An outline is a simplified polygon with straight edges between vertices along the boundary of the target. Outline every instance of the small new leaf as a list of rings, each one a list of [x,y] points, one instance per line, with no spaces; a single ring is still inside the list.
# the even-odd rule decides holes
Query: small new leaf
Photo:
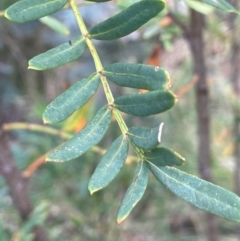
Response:
[[[106,132],[110,123],[111,119],[111,110],[107,107],[102,107],[98,112],[90,124],[89,124],[81,131],[75,135],[69,140],[57,148],[47,156],[46,161],[64,162],[67,161],[74,159],[80,156],[86,152],[88,150],[94,146],[102,139]]]
[[[137,116],[147,116],[157,114],[166,111],[174,106],[177,100],[176,99],[172,92],[168,91],[163,91],[159,90],[161,91],[153,91],[145,93],[139,94],[134,94],[124,95],[115,99],[114,104],[115,108],[123,112]]]
[[[155,90],[167,90],[170,80],[168,73],[164,70],[158,67],[140,64],[117,63],[104,67],[103,73],[109,80],[120,86],[129,87],[138,89]]]
[[[88,188],[91,194],[107,186],[115,177],[119,172],[122,167],[123,166],[128,154],[129,143],[127,138],[125,137],[127,136],[122,135],[115,140],[103,157],[90,179],[89,183]]]
[[[20,23],[23,23],[29,21],[38,19],[51,14],[61,9],[67,4],[67,0],[21,0],[10,6],[5,12],[5,17],[12,21]]]
[[[140,161],[138,164],[133,180],[126,193],[124,197],[118,212],[117,218],[117,222],[120,223],[125,219],[126,219],[129,214],[136,205],[139,202],[143,195],[147,186],[148,180],[148,170],[147,165],[145,161]]]
[[[129,127],[128,134],[130,139],[135,145],[144,150],[150,150],[154,148],[159,144],[158,139],[159,127],[151,128],[140,126],[135,126],[130,128]]]
[[[87,0],[85,1],[96,2],[103,2],[112,1],[110,0]]]
[[[69,29],[61,22],[55,18],[50,16],[46,16],[44,17],[39,19],[40,22],[44,24],[50,28],[54,31],[60,33],[60,34],[69,35],[70,33]]]
[[[179,170],[173,167],[158,167],[152,163],[148,162],[148,166],[156,178],[175,194],[182,199],[198,208],[211,213],[230,220],[235,221],[240,221],[240,198],[235,194],[227,190],[199,178],[186,173]]]
[[[180,166],[184,164],[185,160],[182,156],[175,152],[167,148],[163,147],[159,147],[154,149],[149,152],[145,152],[144,155],[148,161],[154,164],[154,165],[158,167],[163,166]]]
[[[74,84],[68,89],[60,95],[47,106],[43,114],[43,117],[44,123],[56,123],[64,120],[77,110],[87,103],[92,96],[97,91],[100,81],[99,75],[97,74],[92,74],[92,75],[79,81]]]
[[[69,44],[69,42],[62,44],[52,49],[33,58],[29,61],[29,69],[42,70],[44,70],[54,68],[65,64],[75,60],[80,57],[83,53],[86,45],[85,38],[81,37],[76,37],[71,40],[71,44]]]
[[[122,11],[116,15],[108,19],[92,28],[89,33],[90,35],[89,37],[93,39],[104,40],[112,40],[120,38],[129,34],[133,32],[139,28],[144,24],[154,17],[164,9],[165,5],[165,1],[161,0],[152,0],[150,1],[141,1],[134,4]]]

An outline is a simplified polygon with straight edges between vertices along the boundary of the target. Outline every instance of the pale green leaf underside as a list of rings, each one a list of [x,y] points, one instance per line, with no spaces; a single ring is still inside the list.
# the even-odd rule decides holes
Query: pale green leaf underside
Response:
[[[192,0],[193,2],[195,1],[205,3],[209,5],[224,11],[229,12],[233,12],[238,13],[238,12],[228,1],[224,0]]]
[[[96,2],[107,2],[112,0],[87,0],[85,1]]]
[[[85,105],[92,96],[97,91],[100,81],[99,75],[97,74],[92,74],[92,75],[77,82],[60,95],[47,106],[43,114],[43,117],[44,123],[56,123],[64,120],[68,117],[74,112],[78,109]]]
[[[157,179],[179,197],[198,208],[203,210],[225,218],[234,221],[240,221],[240,198],[235,194],[231,192],[213,184],[181,171],[175,168],[171,167],[158,167],[148,161],[150,169]]]
[[[185,0],[185,2],[187,5],[189,7],[203,14],[207,14],[205,15],[212,13],[214,9],[215,8],[211,6],[205,3],[204,3],[197,1],[189,0]]]
[[[88,150],[94,146],[102,139],[106,132],[110,123],[111,119],[111,110],[106,107],[102,107],[98,112],[92,121],[81,131],[75,135],[69,140],[57,148],[47,156],[46,160],[49,161],[62,162],[71,160],[76,158],[80,156],[86,152]]]
[[[70,44],[69,42],[60,45],[52,49],[33,58],[29,61],[29,69],[42,70],[44,70],[54,68],[65,64],[75,60],[81,56],[85,49],[86,44],[85,39],[85,38],[81,36],[79,37],[74,37]]]
[[[158,137],[159,127],[151,128],[140,126],[135,126],[130,128],[129,127],[128,134],[130,139],[135,145],[144,150],[150,150],[154,148],[158,145]]]
[[[107,186],[115,177],[119,172],[122,167],[123,166],[128,154],[129,143],[127,138],[125,137],[127,136],[122,135],[116,139],[104,155],[102,159],[98,165],[90,179],[89,183],[88,188],[91,194]]]
[[[109,80],[120,86],[135,88],[139,89],[154,90],[164,90],[168,89],[169,80],[169,76],[166,71],[158,67],[148,66],[150,65],[136,64],[120,63],[116,63],[105,67],[103,73]]]
[[[149,92],[140,94],[134,94],[124,95],[115,99],[114,104],[115,107],[119,110],[128,114],[131,114],[137,116],[147,116],[157,114],[165,111],[173,107],[176,102],[176,99],[172,92],[168,91],[153,91]]]
[[[5,12],[5,17],[12,21],[20,23],[23,23],[28,21],[35,20],[40,18],[51,14],[61,9],[67,4],[67,0],[21,0],[10,6]]]
[[[163,147],[159,147],[154,149],[149,152],[145,152],[144,154],[145,158],[156,166],[158,167],[163,166],[180,166],[185,163],[185,158],[184,158],[177,153],[167,148]]]
[[[54,31],[60,33],[60,34],[69,35],[70,33],[69,29],[61,22],[55,18],[50,16],[46,16],[44,17],[39,19],[39,21],[50,28]]]
[[[125,219],[126,219],[129,214],[136,205],[139,202],[143,195],[147,186],[148,180],[148,170],[147,165],[145,161],[139,161],[133,180],[126,193],[124,197],[118,212],[117,218],[117,222],[120,223]]]
[[[134,4],[122,11],[116,15],[93,27],[89,32],[90,38],[94,39],[103,40],[111,40],[120,38],[129,34],[133,32],[146,23],[164,9],[165,5],[165,2],[160,0],[152,0],[150,1],[141,1]]]

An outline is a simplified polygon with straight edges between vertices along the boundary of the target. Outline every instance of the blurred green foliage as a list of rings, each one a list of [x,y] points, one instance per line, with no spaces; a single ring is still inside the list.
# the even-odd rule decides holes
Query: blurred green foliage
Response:
[[[81,157],[71,162],[71,165],[65,164],[45,163],[31,178],[31,199],[36,206],[46,200],[50,202],[48,210],[48,217],[44,224],[51,240],[63,241],[68,240],[72,241],[85,240],[123,241],[134,240],[179,240],[190,241],[200,240],[203,235],[203,212],[193,208],[172,194],[151,177],[148,188],[142,200],[136,207],[130,217],[120,226],[115,223],[117,211],[123,197],[131,181],[136,164],[133,162],[126,165],[114,181],[105,189],[91,196],[87,188],[89,179],[98,163],[102,155],[90,151]],[[162,144],[184,154],[187,163],[180,169],[197,175],[196,115],[193,88],[183,96],[179,98],[178,106],[168,112],[155,117],[148,117],[143,120],[146,125],[153,127],[162,122],[168,123],[164,127],[162,137]],[[231,103],[229,99],[229,84],[220,67],[210,62],[212,74],[210,72],[211,86],[219,86],[211,89],[212,101],[212,113],[213,119],[212,124],[213,156],[212,165],[215,183],[232,190],[232,175],[231,170],[223,164],[231,163],[232,152],[225,149],[232,143],[232,137],[222,138],[219,134],[226,128],[231,130]],[[9,134],[12,152],[17,164],[21,170],[25,169],[37,158],[56,146],[62,141],[59,137],[27,131],[16,131]],[[7,110],[20,109],[12,120],[18,120],[41,123],[41,115],[46,103],[44,97],[31,102],[26,100],[26,93],[22,87],[14,85],[15,77],[19,75],[19,69],[15,68],[13,74],[5,76],[4,88],[1,88],[1,102]],[[7,241],[15,234],[22,230],[22,225],[8,194],[8,188],[0,177],[0,233],[1,241]],[[187,55],[171,73],[173,81],[173,89],[177,90],[189,82],[192,77],[191,61]],[[145,57],[154,44],[159,42],[159,37],[165,43],[170,35],[174,47],[174,42],[180,33],[174,25],[165,35],[157,34],[158,39],[154,33],[148,42],[139,40],[133,43],[141,48]],[[235,224],[229,221],[218,219],[224,241],[235,234]],[[110,144],[119,134],[118,128],[112,123],[107,139],[100,143],[100,147],[107,148]],[[123,44],[131,59],[135,57],[135,51],[131,47],[131,43],[120,43],[121,47]],[[90,109],[90,116],[103,97],[100,93]],[[0,9],[4,9],[15,1],[1,1]],[[19,63],[10,55],[5,63],[15,65]],[[134,123],[139,122],[138,118],[130,118],[127,123]],[[43,88],[39,88],[39,95],[45,95]],[[220,37],[222,32],[219,27],[216,31]],[[112,56],[106,47],[105,55]],[[224,57],[229,53],[224,48]],[[58,124],[55,128],[62,128]],[[2,47],[0,51],[6,51]],[[207,56],[211,58],[211,52]],[[4,63],[3,57],[0,62]],[[145,29],[153,27],[154,24]]]

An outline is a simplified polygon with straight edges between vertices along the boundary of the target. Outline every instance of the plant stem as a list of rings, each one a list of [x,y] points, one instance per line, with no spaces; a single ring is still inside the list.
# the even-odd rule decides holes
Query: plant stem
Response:
[[[4,17],[4,15],[5,11],[0,11],[0,17]]]
[[[80,7],[90,5],[97,4],[94,2],[79,2],[77,1],[76,3],[78,7]],[[65,9],[70,9],[71,7],[69,3],[65,5],[64,8]]]
[[[13,123],[4,124],[3,127],[3,131],[22,130],[36,131],[37,132],[44,133],[60,137],[64,139],[70,139],[74,135],[69,133],[59,130],[53,128],[40,125],[36,124],[23,123],[19,122],[15,122]],[[34,174],[39,168],[41,166],[46,163],[45,162],[46,156],[50,151],[47,152],[32,162],[26,169],[23,173],[22,172],[24,178],[28,178]],[[107,151],[97,146],[94,146],[91,150],[102,155]],[[131,161],[137,161],[136,157],[134,156],[130,156],[127,158]]]
[[[94,45],[91,39],[89,39],[88,35],[88,31],[82,18],[78,10],[78,7],[75,1],[76,0],[69,0],[69,3],[72,9],[75,16],[80,30],[82,34],[85,38],[87,44],[93,58],[95,65],[96,69],[100,75],[100,76],[103,86],[106,96],[107,100],[109,105],[112,105],[114,101],[114,99],[111,91],[107,82],[106,77],[101,74],[101,72],[103,68],[101,61]],[[127,127],[126,130],[127,132]]]
[[[3,125],[3,129],[4,131],[21,130],[26,130],[33,131],[37,132],[44,133],[51,135],[57,136],[64,139],[68,139],[67,140],[73,137],[74,135],[61,130],[56,129],[49,127],[44,126],[36,124],[24,123],[18,122],[15,122],[6,124]],[[95,145],[92,149],[93,151],[101,154],[102,156],[106,151],[106,150],[96,146]]]
[[[114,100],[111,90],[109,86],[106,78],[102,73],[103,67],[95,46],[92,41],[89,37],[89,34],[84,22],[79,12],[78,7],[78,6],[75,0],[69,0],[69,3],[72,9],[77,21],[80,31],[85,38],[88,47],[90,51],[94,61],[96,69],[100,77],[103,87],[109,106],[113,106]],[[120,113],[117,109],[113,108],[113,113],[123,134],[125,134],[129,131],[126,124]],[[132,143],[132,145],[136,153],[140,158],[141,159],[143,159],[143,155],[141,150],[136,146]]]
[[[52,135],[58,136],[64,139],[70,139],[72,136],[72,134],[67,133],[63,131],[54,129],[54,128],[44,126],[36,124],[25,123],[17,122],[15,122],[13,123],[4,124],[3,126],[3,130],[5,131],[14,130],[19,130],[23,129],[24,130],[29,130],[44,133]]]
[[[2,128],[4,131],[21,130],[26,130],[33,131],[41,133],[44,133],[55,136],[60,137],[67,140],[73,137],[74,135],[61,130],[56,129],[49,127],[44,126],[37,124],[33,124],[21,122],[14,122],[12,123],[4,124]],[[93,151],[98,153],[102,155],[106,152],[106,150],[97,146],[95,146],[91,148]],[[132,156],[129,156],[129,159],[135,161],[136,157]],[[43,154],[46,155],[47,155],[47,153]]]

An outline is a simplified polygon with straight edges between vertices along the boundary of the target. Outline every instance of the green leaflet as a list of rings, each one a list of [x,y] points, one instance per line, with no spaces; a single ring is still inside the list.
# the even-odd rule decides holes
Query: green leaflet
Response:
[[[134,4],[122,11],[116,15],[108,19],[92,28],[89,33],[90,34],[90,38],[94,39],[103,40],[111,40],[120,38],[129,34],[133,32],[146,23],[164,9],[165,5],[165,1],[161,0],[152,0],[150,1],[141,1]]]
[[[175,194],[187,202],[203,210],[214,214],[233,221],[240,221],[240,198],[235,194],[231,192],[213,184],[194,176],[190,175],[175,168],[171,167],[157,167],[152,162],[147,162],[150,169],[156,178],[168,188]]]
[[[5,12],[5,17],[12,21],[20,23],[22,23],[40,18],[51,14],[61,9],[66,5],[67,1],[68,0],[22,0],[17,2],[8,8]]]
[[[205,3],[221,10],[228,12],[234,12],[239,14],[239,13],[228,1],[224,0],[196,0],[194,1]]]
[[[128,154],[129,143],[127,138],[125,137],[127,136],[122,135],[116,139],[104,155],[102,159],[91,177],[89,183],[88,188],[91,194],[107,186],[115,177],[119,172],[122,167],[123,166]]]
[[[185,158],[184,158],[177,153],[167,148],[161,147],[159,147],[154,149],[149,152],[145,152],[144,155],[148,161],[149,161],[158,167],[165,166],[172,166],[177,165],[175,166],[180,166],[185,163]]]
[[[128,135],[130,139],[135,145],[144,150],[150,150],[154,148],[158,145],[159,142],[158,141],[159,127],[151,128],[140,126],[135,126],[128,129]]]
[[[65,43],[58,46],[52,49],[33,58],[29,61],[29,69],[42,70],[44,70],[54,68],[75,60],[79,57],[81,56],[84,51],[86,45],[85,38],[81,36],[80,37],[76,37],[70,42]]]
[[[111,120],[111,110],[106,107],[102,107],[98,112],[90,124],[89,124],[81,131],[75,135],[69,140],[57,148],[47,156],[46,161],[50,161],[61,162],[68,161],[76,158],[80,156],[99,142],[103,137],[107,130]]]
[[[139,89],[154,90],[164,90],[168,89],[169,80],[169,76],[165,70],[158,68],[160,67],[155,67],[147,65],[139,64],[116,63],[105,67],[103,73],[108,79],[116,84],[121,86],[135,88]]]
[[[45,17],[39,19],[39,21],[47,26],[56,32],[66,35],[69,35],[70,33],[69,29],[62,23],[58,20],[55,18],[49,16],[45,16]]]
[[[121,204],[117,217],[117,222],[120,223],[125,219],[126,219],[129,214],[136,205],[139,202],[143,195],[147,186],[148,180],[148,170],[147,165],[145,161],[139,161],[133,180],[126,193]]]
[[[119,110],[128,114],[131,114],[137,116],[147,116],[157,114],[165,111],[173,107],[177,100],[176,99],[172,92],[168,91],[163,91],[159,90],[161,91],[153,91],[146,93],[138,94],[134,94],[124,95],[115,99],[114,104],[115,107]]]
[[[97,90],[99,85],[100,81],[99,75],[95,73],[90,76],[79,81],[74,84],[68,89],[60,95],[47,106],[43,114],[43,117],[44,123],[54,123],[62,121],[68,117],[75,111],[80,108],[85,104],[88,102],[88,101]]]

